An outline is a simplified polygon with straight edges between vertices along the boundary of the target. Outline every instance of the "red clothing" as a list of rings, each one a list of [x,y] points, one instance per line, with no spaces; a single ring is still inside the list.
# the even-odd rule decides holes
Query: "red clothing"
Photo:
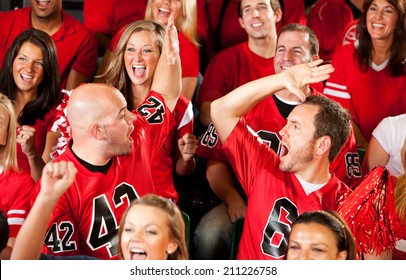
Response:
[[[337,47],[341,45],[340,36],[348,23],[353,20],[353,15],[351,10],[345,0],[319,0],[310,8],[307,20],[307,26],[311,28],[316,34],[319,41],[320,47],[319,55],[323,60],[330,61],[334,51]]]
[[[72,160],[78,170],[74,183],[60,198],[51,216],[43,248],[43,253],[61,256],[82,254],[103,259],[118,259],[118,247],[117,232],[119,223],[124,212],[132,200],[147,194],[155,192],[152,180],[150,162],[162,145],[168,134],[168,128],[173,125],[174,118],[165,104],[162,97],[157,93],[151,92],[144,102],[145,106],[142,110],[142,116],[135,111],[136,118],[132,135],[134,142],[133,152],[126,156],[116,156],[112,158],[112,162],[106,174],[99,172],[92,172],[80,163],[69,147],[54,161]],[[39,182],[36,187],[38,191]]]
[[[3,210],[5,215],[6,215],[10,230],[9,238],[15,238],[18,232],[26,218],[30,209],[30,195],[34,182],[29,173],[22,172],[18,173],[12,170],[0,172],[0,209]]]
[[[281,115],[273,97],[268,97],[252,108],[244,117],[247,123],[258,135],[275,153],[279,155],[280,149],[280,137],[279,132],[286,124],[286,119]],[[337,156],[330,166],[331,172],[335,173],[336,177],[346,184],[347,186],[354,187],[362,177],[361,166],[357,149],[354,132],[351,130],[350,136]],[[202,138],[197,151],[198,155],[208,159],[227,163],[228,161],[221,146],[217,133],[213,125],[211,124]],[[324,95],[313,89],[313,94],[318,95]]]
[[[249,49],[247,41],[245,42],[229,48],[219,53],[212,59],[205,72],[204,78],[200,88],[197,100],[197,107],[204,101],[213,101],[227,94],[236,88],[246,83],[275,73],[273,62],[273,58],[264,58],[256,54]]]
[[[176,121],[170,129],[168,137],[167,137],[163,146],[152,161],[152,173],[154,185],[157,194],[166,198],[169,198],[177,202],[178,196],[174,184],[172,173],[175,164],[173,156],[174,150],[178,150],[177,140],[188,133],[193,133],[193,112],[192,103],[184,97],[180,96],[173,112]]]
[[[248,36],[244,29],[241,26],[238,20],[238,0],[231,0],[228,5],[223,15],[221,15],[221,10],[224,0],[217,0],[215,1],[209,1],[207,5],[207,12],[209,16],[209,20],[213,33],[216,34],[220,21],[220,17],[222,16],[222,25],[220,29],[220,50],[223,50],[231,46],[247,41]],[[295,0],[280,0],[283,4],[283,13],[281,21],[277,25],[277,33],[281,28],[282,26],[291,23],[299,23],[305,25],[306,23],[306,16],[304,2]]]
[[[354,44],[357,39],[356,36],[356,32],[358,24],[358,19],[357,19],[348,23],[346,27],[344,29],[342,33],[340,43],[341,41],[341,45],[352,44]]]
[[[338,206],[340,197],[348,191],[348,187],[333,175],[327,184],[320,189],[307,195],[296,176],[290,172],[282,172],[279,168],[279,157],[266,145],[259,143],[257,137],[250,133],[243,117],[235,127],[223,146],[226,154],[236,173],[238,178],[248,197],[247,208],[243,231],[237,258],[254,260],[267,259],[283,259],[287,248],[287,236],[290,231],[290,224],[303,212],[325,209],[335,210]]]
[[[199,53],[197,48],[182,32],[178,32],[178,35],[180,52],[179,54],[181,62],[182,78],[189,77],[198,77],[200,66],[200,62]],[[124,27],[116,33],[111,42],[108,49],[113,53],[119,41],[121,36],[125,29]]]
[[[143,20],[145,16],[145,12],[148,0],[139,0],[135,1],[131,0],[100,0],[96,1],[92,0],[85,0],[84,5],[83,12],[84,24],[87,28],[96,33],[102,33],[110,37],[112,37],[124,26],[134,21]]]
[[[74,70],[90,79],[95,73],[97,65],[97,43],[95,35],[89,30],[81,25],[80,22],[62,10],[62,16],[63,20],[61,28],[57,32],[51,36],[55,43],[57,51],[59,68],[61,79],[61,89],[65,88],[70,71]],[[2,65],[4,57],[13,40],[24,30],[32,27],[31,22],[31,8],[27,7],[21,9],[10,11],[1,15],[0,22],[1,22],[0,33],[0,65]]]
[[[56,120],[58,119],[56,107],[52,109],[47,113],[46,113],[43,120],[38,119],[32,127],[36,129],[35,140],[35,147],[41,157],[46,145],[46,141],[47,133],[53,131],[53,127]],[[20,144],[16,144],[17,146],[17,160],[19,168],[25,172],[30,173],[30,167],[28,159],[24,152],[23,152]]]
[[[355,49],[354,45],[347,45],[339,47],[333,57],[332,63],[335,70],[331,75],[326,84],[324,92],[327,96],[339,102],[345,108],[350,109],[351,114],[355,122],[359,127],[364,137],[369,141],[375,128],[383,118],[402,114],[406,112],[406,99],[404,96],[404,90],[406,87],[406,75],[398,77],[392,77],[388,72],[388,68],[385,63],[379,66],[370,66],[365,73],[361,71],[357,60],[354,56]]]

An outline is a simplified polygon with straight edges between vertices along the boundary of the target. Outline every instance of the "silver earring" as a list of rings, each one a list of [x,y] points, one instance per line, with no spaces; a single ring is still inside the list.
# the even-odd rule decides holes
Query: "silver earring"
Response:
[[[170,255],[172,252],[170,249],[166,251],[168,252],[167,253]]]

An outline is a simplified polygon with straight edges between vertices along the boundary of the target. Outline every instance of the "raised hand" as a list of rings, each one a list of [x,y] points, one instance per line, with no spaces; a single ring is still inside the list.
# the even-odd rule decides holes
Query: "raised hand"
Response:
[[[169,65],[173,65],[179,53],[179,43],[177,30],[174,23],[174,17],[175,16],[171,15],[168,21],[166,29],[165,43],[164,47],[165,49],[165,53]]]
[[[324,61],[320,59],[314,61],[307,64],[299,64],[292,67],[283,72],[282,75],[284,75],[285,87],[292,93],[299,97],[303,102],[306,98],[305,94],[299,89],[302,87],[309,84],[316,83],[329,79],[331,73],[335,71],[331,64],[327,64],[318,66]]]
[[[37,151],[35,147],[35,138],[36,132],[35,128],[28,126],[24,125],[18,129],[18,134],[16,140],[16,142],[20,144],[23,152],[28,156],[26,157],[31,157],[35,155]]]
[[[72,162],[60,161],[62,162],[50,162],[46,164],[43,170],[41,180],[41,194],[56,200],[66,191],[73,182],[75,178],[77,172],[76,168]]]

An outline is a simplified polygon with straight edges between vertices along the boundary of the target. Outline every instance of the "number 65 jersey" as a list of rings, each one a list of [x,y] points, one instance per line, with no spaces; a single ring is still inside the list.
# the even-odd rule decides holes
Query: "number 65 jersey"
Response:
[[[55,159],[55,161],[72,161],[78,170],[75,180],[71,187],[62,195],[55,208],[50,219],[44,242],[42,253],[59,256],[86,255],[102,259],[118,259],[118,241],[117,234],[121,217],[131,201],[150,193],[155,193],[152,179],[150,162],[162,145],[167,136],[169,128],[175,120],[172,114],[165,104],[159,93],[151,92],[144,102],[143,116],[137,112],[133,112],[136,117],[132,134],[134,142],[133,149],[129,155],[121,156],[114,156],[111,160],[111,165],[102,172],[91,170],[84,165],[85,163],[75,155],[69,145],[65,152]]]

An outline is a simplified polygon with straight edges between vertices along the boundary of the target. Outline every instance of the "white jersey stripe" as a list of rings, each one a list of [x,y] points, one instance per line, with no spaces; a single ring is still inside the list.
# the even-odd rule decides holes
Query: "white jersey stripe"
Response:
[[[182,120],[177,128],[177,130],[179,130],[184,126],[188,124],[194,117],[193,111],[193,107],[191,102],[189,102],[188,106],[182,119]]]
[[[326,82],[326,87],[329,87],[343,90],[347,90],[347,87],[344,85],[334,83],[330,82]]]
[[[334,89],[325,88],[323,93],[327,95],[329,95],[341,98],[347,99],[351,99],[351,95],[347,92],[332,90]]]

